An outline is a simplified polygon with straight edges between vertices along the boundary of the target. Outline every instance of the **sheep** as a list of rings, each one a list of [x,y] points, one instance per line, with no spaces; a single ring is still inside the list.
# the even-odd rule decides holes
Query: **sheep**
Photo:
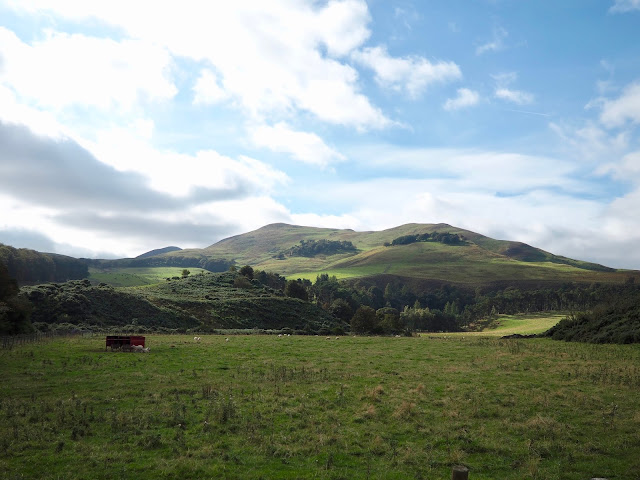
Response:
[[[144,351],[144,347],[141,345],[132,345],[131,347],[133,352],[142,352]]]
[[[278,337],[281,338],[282,336],[282,334],[279,334]]]
[[[201,337],[196,336],[195,338],[194,336],[194,340],[197,344],[198,343],[201,341]]]
[[[225,341],[228,342],[229,342],[229,338],[226,338]]]
[[[143,347],[142,353],[148,353],[150,352],[150,348],[148,347],[144,348]]]

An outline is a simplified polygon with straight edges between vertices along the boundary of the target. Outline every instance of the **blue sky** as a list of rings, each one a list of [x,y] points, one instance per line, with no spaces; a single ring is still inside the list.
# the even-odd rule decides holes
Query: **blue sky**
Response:
[[[78,256],[130,257],[161,246],[205,247],[223,238],[276,222],[374,231],[407,223],[447,223],[498,238],[523,241],[551,252],[623,268],[640,268],[640,138],[640,0],[529,1],[525,0],[370,1],[356,0],[312,1],[165,2],[0,0],[0,231],[0,243]]]

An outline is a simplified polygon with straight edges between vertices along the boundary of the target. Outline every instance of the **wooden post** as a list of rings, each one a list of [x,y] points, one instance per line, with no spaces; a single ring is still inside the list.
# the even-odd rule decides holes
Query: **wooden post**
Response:
[[[468,480],[468,474],[469,470],[467,467],[463,466],[454,466],[452,472],[452,480]]]

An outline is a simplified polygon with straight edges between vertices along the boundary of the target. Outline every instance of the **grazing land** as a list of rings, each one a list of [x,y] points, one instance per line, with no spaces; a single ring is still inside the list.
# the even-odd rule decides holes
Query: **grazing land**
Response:
[[[549,312],[544,312],[540,313],[507,315],[499,315],[495,318],[486,320],[478,324],[474,330],[458,333],[462,335],[487,336],[503,336],[515,334],[526,335],[540,334],[547,331],[554,326],[560,321],[567,317],[567,313]]]
[[[98,269],[93,267],[89,269],[89,279],[94,283],[105,283],[117,287],[126,287],[150,285],[165,281],[168,278],[181,277],[184,269],[177,267],[132,267],[108,269]],[[202,268],[188,268],[191,275],[204,272]]]
[[[191,336],[146,336],[150,354],[104,351],[104,337],[74,337],[0,351],[0,478],[80,479],[188,479],[192,478],[265,479],[309,478],[330,479],[447,479],[453,465],[464,464],[470,468],[470,479],[636,479],[640,468],[640,415],[637,392],[640,387],[640,347],[636,345],[598,345],[560,342],[549,339],[506,340],[478,336],[408,337],[241,336],[205,336],[196,344]]]

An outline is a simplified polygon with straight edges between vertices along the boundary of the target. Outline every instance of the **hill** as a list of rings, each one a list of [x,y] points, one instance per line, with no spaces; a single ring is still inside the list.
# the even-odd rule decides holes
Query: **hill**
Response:
[[[288,277],[314,279],[319,273],[328,273],[342,279],[370,279],[382,275],[391,275],[409,282],[423,282],[448,283],[472,286],[507,284],[525,285],[556,284],[567,282],[590,282],[623,283],[631,274],[640,276],[640,272],[621,271],[601,265],[559,256],[520,242],[493,239],[474,232],[443,224],[409,224],[381,231],[358,232],[346,230],[296,226],[279,223],[265,226],[257,230],[225,239],[203,249],[191,249],[162,255],[177,263],[179,258],[187,258],[202,255],[283,274]],[[294,249],[300,248],[304,242],[346,242],[354,248],[338,250],[334,253],[322,253],[314,256],[286,255]],[[427,235],[435,237],[447,234],[459,238],[459,242],[454,244],[437,241],[421,241],[393,245],[394,240],[405,237]]]
[[[172,331],[183,332],[189,330],[201,332],[210,332],[220,329],[298,330],[307,333],[329,333],[338,326],[345,327],[340,322],[315,305],[295,298],[285,297],[281,290],[276,290],[256,280],[250,280],[234,271],[220,274],[205,273],[163,282],[140,288],[114,288],[105,284],[94,286],[89,280],[67,282],[63,284],[46,284],[22,288],[21,296],[30,301],[33,307],[31,318],[34,326],[41,331],[71,325],[92,329],[116,329],[122,331]]]
[[[62,255],[50,253],[41,253],[34,250],[23,248],[18,249],[0,243],[0,263],[6,267],[10,276],[16,280],[20,285],[48,282],[62,282],[75,279],[82,279],[88,276],[88,266],[84,260]]]
[[[142,254],[135,257],[137,259],[146,258],[155,256],[176,251],[178,251],[182,250],[181,248],[174,246],[170,246],[162,248],[153,250]]]
[[[409,224],[382,231],[360,232],[273,223],[254,231],[228,238],[203,249],[179,250],[133,259],[87,261],[91,269],[90,281],[22,289],[34,306],[33,321],[38,329],[60,323],[86,324],[105,327],[208,331],[223,328],[254,329],[291,329],[312,332],[325,332],[337,328],[347,330],[353,319],[363,333],[409,333],[416,330],[441,331],[458,331],[482,320],[505,314],[564,311],[588,311],[625,288],[632,287],[640,272],[612,268],[559,256],[520,242],[498,240],[445,224]],[[175,268],[218,270],[226,273],[177,276]]]

